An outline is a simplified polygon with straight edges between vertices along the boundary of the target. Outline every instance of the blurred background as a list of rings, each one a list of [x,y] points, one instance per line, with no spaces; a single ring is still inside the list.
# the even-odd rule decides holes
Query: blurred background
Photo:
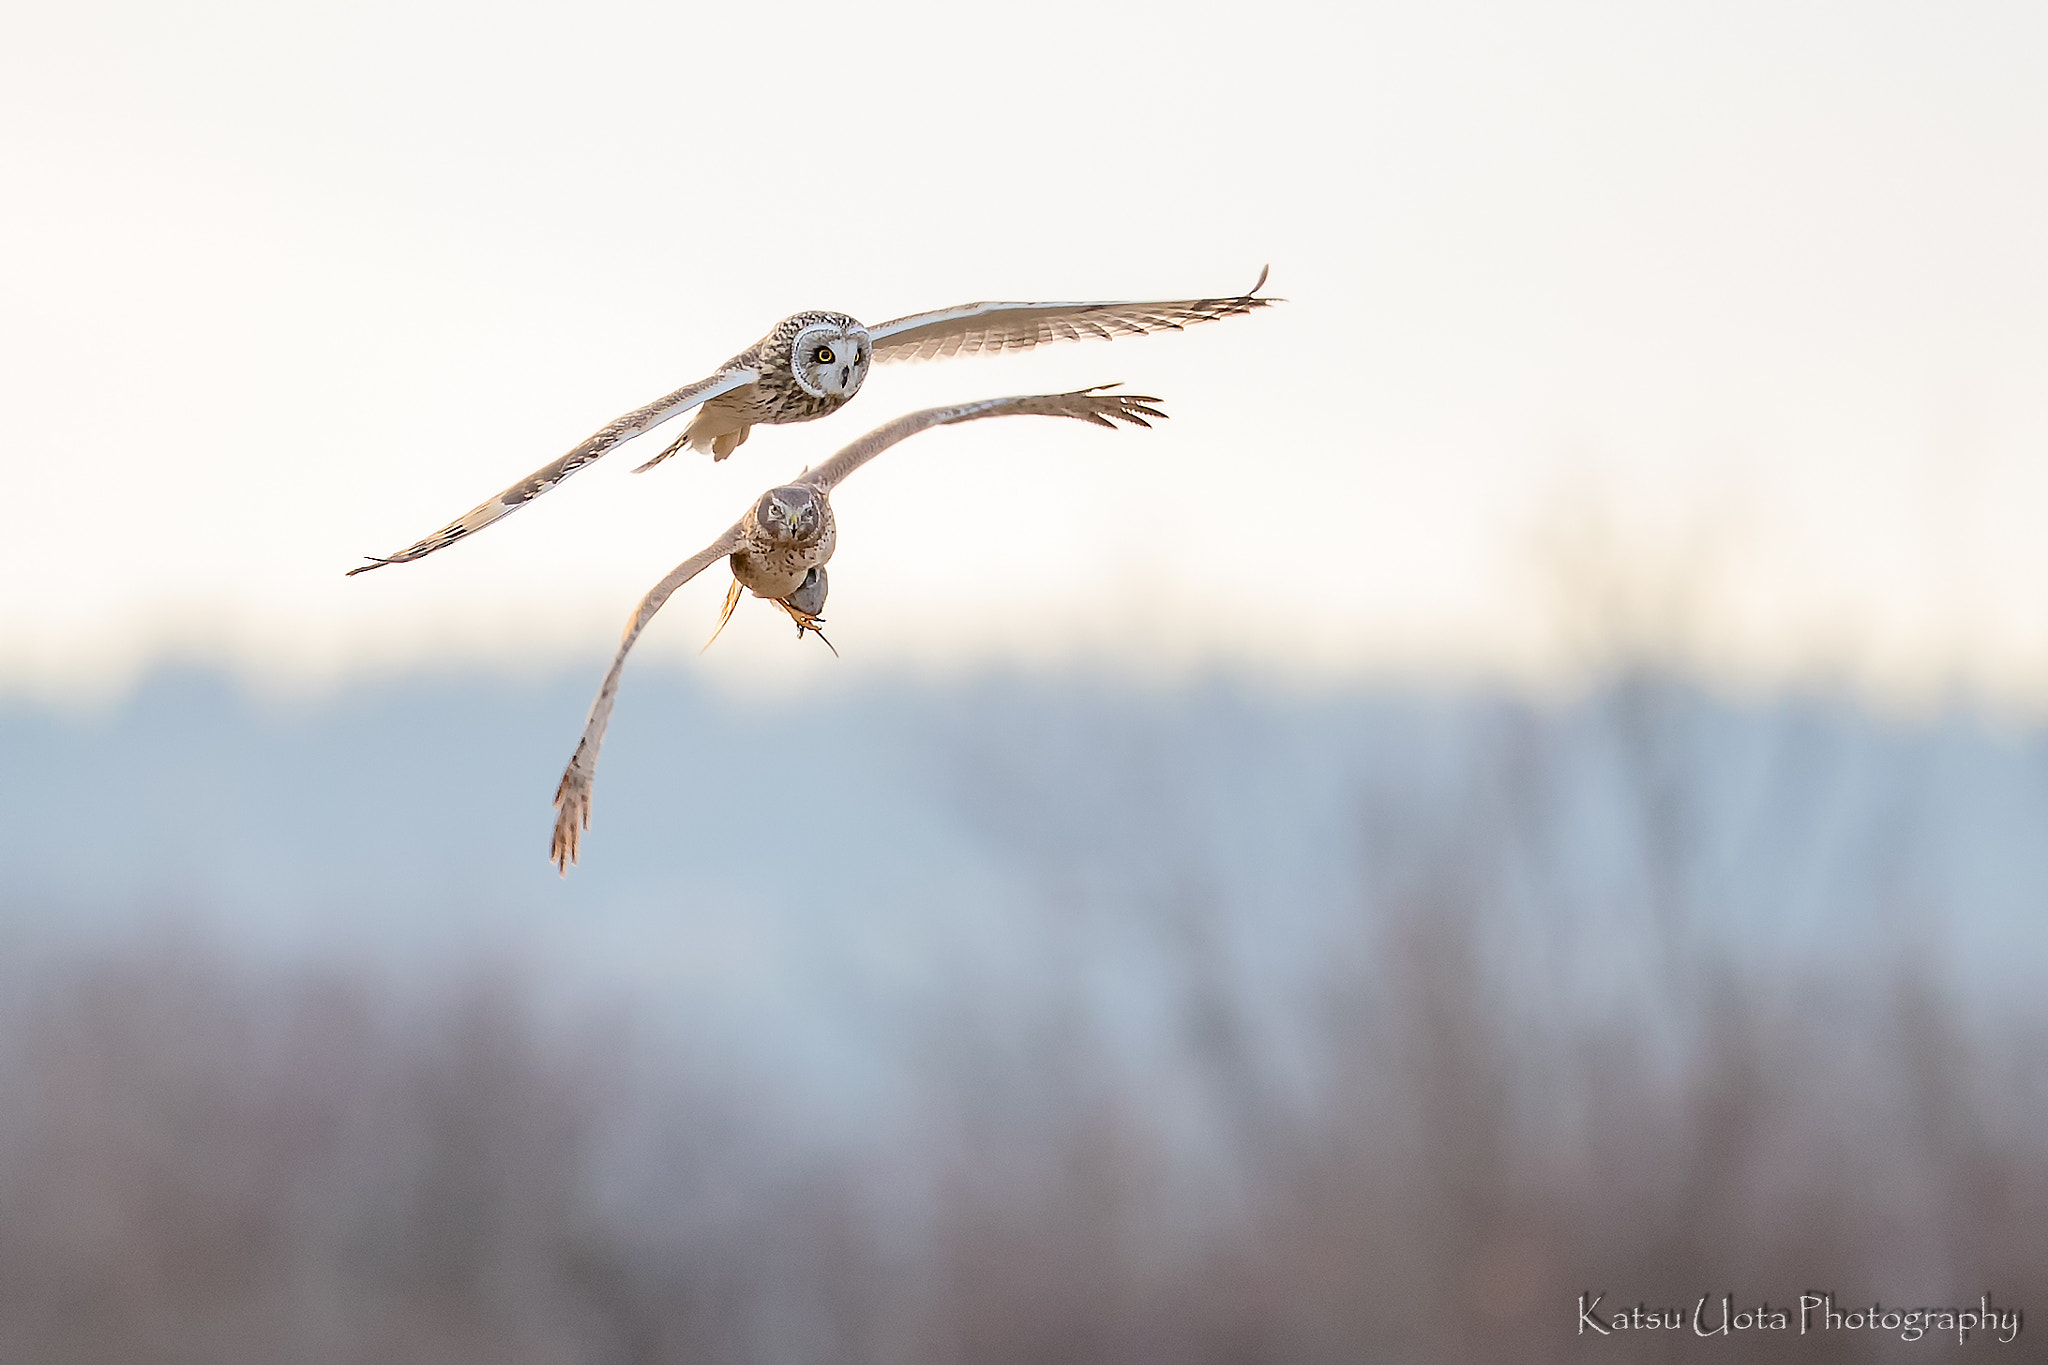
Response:
[[[286,7],[16,6],[0,24],[0,863],[0,1359],[50,1361],[1177,1361],[1889,1359],[1938,1347],[1891,1332],[1582,1337],[1578,1296],[1689,1313],[1697,1298],[2048,1310],[2048,923],[2048,176],[2048,11],[2017,4],[1243,6],[487,7],[459,2]],[[1242,290],[1269,260],[1281,307],[1181,334],[876,371],[850,416],[760,431],[731,461],[605,462],[489,533],[424,563],[343,579],[811,306],[876,320],[971,299],[1171,298]],[[553,786],[631,604],[766,487],[912,406],[1117,380],[1163,397],[1174,420],[1149,433],[988,422],[908,442],[841,492],[829,654],[754,601],[701,657],[724,585],[709,573],[671,601],[627,671],[581,865],[564,881],[544,859]],[[758,764],[796,747],[802,785]]]

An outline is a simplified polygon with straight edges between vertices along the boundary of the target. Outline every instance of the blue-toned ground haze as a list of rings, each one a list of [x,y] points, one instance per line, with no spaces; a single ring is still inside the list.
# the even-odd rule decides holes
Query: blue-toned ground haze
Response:
[[[207,672],[164,670],[100,713],[13,704],[0,716],[0,1094],[0,1356],[449,1361],[976,1361],[1577,1359],[1568,1311],[1587,1285],[1655,1306],[1717,1291],[1781,1302],[1817,1286],[1872,1300],[2031,1307],[2048,1255],[2038,965],[2048,953],[2048,741],[1965,710],[1908,722],[1821,695],[1735,700],[1640,664],[1566,699],[1381,686],[1305,691],[1224,676],[1169,685],[1043,671],[745,696],[654,666],[630,674],[602,764],[585,862],[562,881],[545,858],[551,790],[587,705],[588,678],[422,677],[286,705]],[[1876,1336],[1838,1358],[1888,1360]],[[1801,1358],[1795,1336],[1753,1348]]]
[[[1006,675],[749,699],[655,667],[630,678],[603,760],[584,861],[562,880],[545,858],[552,788],[581,721],[588,678],[424,677],[290,705],[262,700],[215,673],[163,670],[110,710],[78,717],[16,704],[0,717],[0,837],[9,939],[21,945],[120,937],[163,923],[198,929],[261,959],[345,952],[404,967],[492,954],[565,991],[715,1019],[751,1046],[844,1062],[848,1036],[922,1006],[965,979],[1021,990],[1044,953],[1083,953],[1111,976],[1150,931],[1144,908],[1195,896],[1212,905],[1248,989],[1285,1000],[1342,934],[1420,877],[1485,882],[1532,954],[1565,944],[1563,960],[1529,959],[1595,1009],[1647,960],[1650,926],[1672,915],[1737,955],[1856,974],[1906,939],[1959,972],[1973,996],[2021,1000],[2048,946],[2048,741],[1963,711],[1915,722],[1877,717],[1835,698],[1730,701],[1649,673],[1549,705],[1486,692],[1434,694],[1383,687],[1301,692],[1224,678],[1172,689],[1088,676]]]

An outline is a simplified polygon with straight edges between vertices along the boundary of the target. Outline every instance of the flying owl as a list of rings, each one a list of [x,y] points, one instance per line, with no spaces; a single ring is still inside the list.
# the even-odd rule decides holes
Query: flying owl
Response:
[[[642,631],[675,591],[723,557],[736,578],[725,609],[729,614],[741,586],[776,603],[797,622],[800,635],[818,626],[828,587],[825,566],[836,547],[836,526],[830,503],[831,491],[854,471],[894,444],[932,427],[998,416],[1031,415],[1074,418],[1112,429],[1118,421],[1149,428],[1148,418],[1164,418],[1156,398],[1103,392],[1107,385],[1068,393],[1000,398],[923,410],[906,415],[862,437],[792,483],[770,489],[727,531],[660,580],[638,604],[598,693],[577,748],[560,781],[554,800],[557,810],[550,855],[562,873],[578,858],[581,834],[588,826],[594,771],[626,658]]]
[[[1248,313],[1278,300],[1257,296],[1268,275],[1264,269],[1251,290],[1240,296],[1156,302],[979,302],[903,317],[870,328],[839,312],[803,312],[784,319],[759,341],[730,359],[714,373],[611,422],[573,450],[410,547],[347,571],[350,575],[423,558],[506,516],[624,443],[694,408],[697,414],[674,443],[639,468],[644,471],[687,445],[722,460],[747,439],[753,425],[804,422],[832,413],[856,395],[873,363],[1028,349],[1053,340],[1144,334]]]

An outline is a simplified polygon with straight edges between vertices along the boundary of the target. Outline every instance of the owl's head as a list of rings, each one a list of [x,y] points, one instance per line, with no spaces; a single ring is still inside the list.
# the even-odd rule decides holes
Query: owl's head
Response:
[[[847,399],[857,392],[865,378],[872,360],[872,347],[867,329],[852,317],[838,314],[814,314],[793,338],[790,363],[797,385],[813,397]]]
[[[823,535],[825,519],[825,503],[823,497],[811,486],[799,484],[774,488],[763,494],[756,504],[755,520],[768,540],[776,546],[807,547],[817,542]]]

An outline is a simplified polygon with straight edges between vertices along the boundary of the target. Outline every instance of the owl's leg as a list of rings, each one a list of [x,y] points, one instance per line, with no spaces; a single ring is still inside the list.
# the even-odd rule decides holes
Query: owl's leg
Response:
[[[837,649],[822,632],[823,619],[821,614],[829,588],[829,578],[826,570],[821,566],[809,570],[804,581],[794,592],[776,602],[797,625],[800,640],[806,632],[818,634],[837,658]]]
[[[775,604],[780,606],[792,619],[796,624],[800,641],[806,633],[817,634],[821,641],[825,643],[835,657],[839,657],[836,647],[823,633],[821,628],[824,623],[823,618],[804,613],[789,605],[787,601],[779,601]]]
[[[696,413],[682,433],[658,455],[636,468],[635,472],[644,472],[667,459],[687,446],[694,449],[711,451],[714,460],[722,460],[747,439],[751,428],[729,411],[708,404]]]
[[[714,438],[711,444],[711,448],[714,461],[722,461],[747,440],[752,427],[742,425],[735,431],[721,434]]]

